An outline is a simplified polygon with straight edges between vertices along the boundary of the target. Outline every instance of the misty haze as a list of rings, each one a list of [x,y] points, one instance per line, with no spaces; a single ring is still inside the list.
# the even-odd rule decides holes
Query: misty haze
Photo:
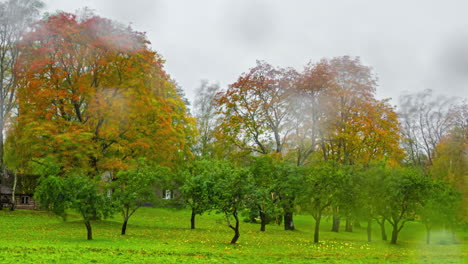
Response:
[[[120,0],[0,0],[0,176],[1,262],[68,263],[436,263],[465,263],[467,259],[468,217],[468,2],[462,1],[313,1],[222,0],[218,1]]]

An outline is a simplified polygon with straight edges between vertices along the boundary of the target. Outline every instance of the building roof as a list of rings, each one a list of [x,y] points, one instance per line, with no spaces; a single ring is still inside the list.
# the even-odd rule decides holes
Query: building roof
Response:
[[[0,194],[11,194],[12,192],[11,188],[7,186],[1,185],[0,183]]]

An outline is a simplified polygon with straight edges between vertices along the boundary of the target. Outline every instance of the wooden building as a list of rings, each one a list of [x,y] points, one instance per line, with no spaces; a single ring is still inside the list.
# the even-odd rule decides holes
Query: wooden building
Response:
[[[11,208],[13,205],[15,209],[38,209],[38,203],[33,198],[34,189],[37,185],[37,181],[39,177],[36,175],[27,175],[21,174],[17,175],[17,180],[15,194],[14,205],[12,197],[13,192],[12,188],[14,179],[12,174],[6,174],[0,176],[0,209],[7,208]]]

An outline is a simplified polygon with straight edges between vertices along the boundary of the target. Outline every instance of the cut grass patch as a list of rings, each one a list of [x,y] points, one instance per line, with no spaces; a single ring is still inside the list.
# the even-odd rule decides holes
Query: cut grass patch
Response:
[[[432,245],[426,245],[423,225],[416,223],[409,223],[402,231],[398,245],[392,245],[380,240],[378,229],[373,232],[374,242],[366,243],[365,227],[355,228],[354,232],[330,232],[331,223],[324,221],[321,227],[321,243],[313,244],[313,219],[309,216],[295,216],[297,231],[284,231],[281,226],[268,225],[266,232],[260,232],[257,224],[241,223],[241,236],[237,245],[228,244],[234,233],[226,226],[222,216],[213,214],[197,217],[197,229],[190,230],[190,212],[186,210],[178,210],[154,208],[142,208],[131,218],[128,226],[127,235],[120,236],[121,221],[119,217],[103,221],[93,221],[94,241],[87,241],[85,226],[76,215],[71,215],[66,223],[47,212],[19,210],[12,212],[5,210],[0,212],[0,221],[2,225],[0,236],[0,263],[158,263],[162,262],[169,263],[466,263],[467,255],[467,233],[457,233],[459,244],[452,244],[451,234],[434,232]]]

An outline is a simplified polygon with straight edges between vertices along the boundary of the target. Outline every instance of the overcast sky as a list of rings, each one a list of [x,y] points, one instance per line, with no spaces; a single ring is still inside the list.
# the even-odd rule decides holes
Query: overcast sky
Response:
[[[264,60],[274,65],[284,67],[290,66],[300,70],[310,61],[315,62],[323,58],[347,55],[360,57],[365,64],[373,68],[379,79],[378,98],[392,97],[395,105],[400,93],[432,89],[439,94],[468,98],[468,1],[443,0],[439,1],[423,0],[332,0],[324,1],[290,0],[277,1],[273,0],[92,0],[45,0],[47,11],[61,10],[71,12],[86,6],[94,10],[98,15],[127,24],[131,23],[134,30],[146,32],[153,48],[165,58],[167,71],[185,91],[189,99],[193,100],[195,88],[199,86],[201,79],[217,82],[223,87],[235,81],[239,75],[255,65],[255,60]]]

